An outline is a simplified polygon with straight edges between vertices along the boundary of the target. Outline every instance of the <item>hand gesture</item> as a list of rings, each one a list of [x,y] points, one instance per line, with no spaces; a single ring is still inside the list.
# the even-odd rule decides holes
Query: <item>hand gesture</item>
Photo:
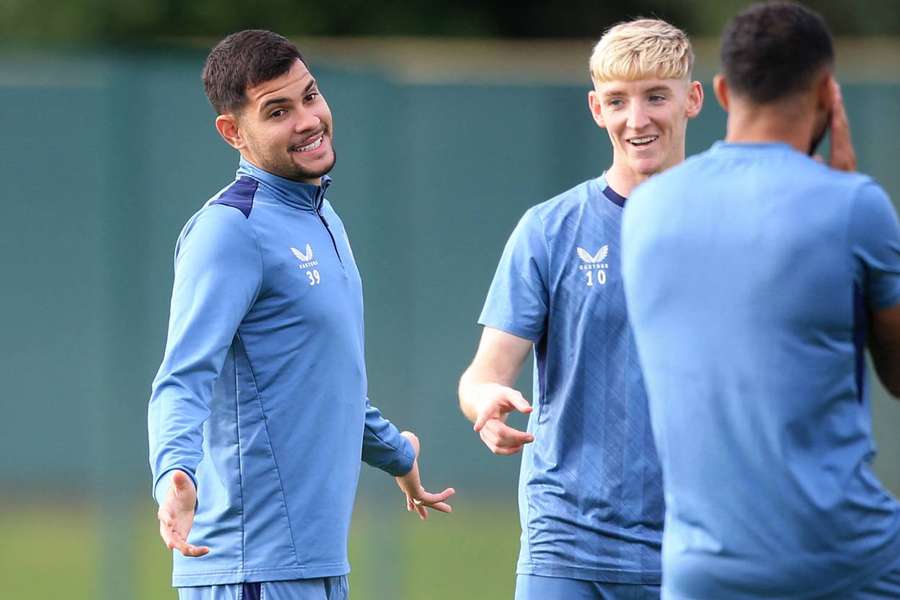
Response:
[[[179,550],[184,556],[193,557],[203,556],[209,552],[209,547],[190,545],[187,540],[193,521],[197,495],[193,482],[182,470],[174,470],[170,486],[163,501],[158,510],[158,518],[160,525],[160,534],[167,548]]]
[[[532,407],[518,390],[506,386],[494,383],[485,383],[478,385],[475,391],[477,395],[476,404],[478,406],[474,429],[478,433],[485,444],[494,454],[503,455],[511,455],[519,452],[525,444],[530,443],[534,440],[534,436],[530,433],[517,430],[507,425],[506,420],[510,412],[517,411],[526,414],[531,413]]]
[[[406,497],[407,510],[416,512],[422,520],[426,520],[428,513],[427,508],[432,508],[441,512],[452,513],[452,507],[445,501],[455,494],[454,488],[448,488],[437,494],[429,492],[421,485],[418,463],[418,457],[420,450],[420,444],[416,435],[408,431],[400,432],[412,445],[416,456],[412,468],[406,475],[395,477],[396,482]]]
[[[830,125],[830,150],[829,165],[834,169],[851,172],[856,170],[856,158],[851,138],[848,118],[843,101],[840,86],[833,78],[831,84],[833,101]]]

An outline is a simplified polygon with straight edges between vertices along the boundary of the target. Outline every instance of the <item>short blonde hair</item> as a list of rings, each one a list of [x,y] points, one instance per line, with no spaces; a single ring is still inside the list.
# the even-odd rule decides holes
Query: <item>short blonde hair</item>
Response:
[[[664,21],[656,19],[637,19],[617,24],[609,29],[595,45],[589,63],[591,79],[596,84],[615,80],[628,81],[651,78],[690,80],[694,59],[694,55],[689,39],[683,31]]]

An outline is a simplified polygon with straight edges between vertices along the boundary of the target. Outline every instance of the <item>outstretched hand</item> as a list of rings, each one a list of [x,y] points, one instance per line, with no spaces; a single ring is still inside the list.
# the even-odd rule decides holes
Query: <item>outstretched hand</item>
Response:
[[[532,407],[525,399],[521,393],[514,389],[500,384],[491,383],[478,385],[477,392],[478,396],[477,403],[478,409],[474,427],[487,447],[495,454],[502,455],[511,455],[519,452],[525,444],[530,443],[534,440],[534,436],[530,433],[515,429],[506,424],[506,420],[510,412],[516,411],[526,414],[532,412]]]
[[[425,490],[421,483],[418,464],[418,458],[420,451],[420,444],[416,435],[408,431],[400,432],[412,445],[416,456],[412,468],[406,475],[395,477],[396,482],[405,495],[407,510],[411,512],[416,512],[423,521],[428,517],[428,508],[447,513],[452,512],[452,507],[445,501],[455,494],[454,488],[447,488],[439,493],[432,493]]]
[[[167,548],[178,550],[186,557],[198,557],[209,553],[209,548],[204,546],[196,546],[188,543],[187,539],[193,523],[197,494],[193,481],[182,470],[175,470],[171,480],[171,484],[164,500],[159,507],[158,515],[160,535]]]

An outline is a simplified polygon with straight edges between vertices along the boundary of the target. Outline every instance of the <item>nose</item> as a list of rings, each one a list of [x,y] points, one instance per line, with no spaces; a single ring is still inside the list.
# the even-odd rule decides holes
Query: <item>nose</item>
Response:
[[[626,125],[631,129],[637,130],[642,128],[649,124],[649,118],[644,106],[639,102],[633,102],[629,107],[629,111]]]
[[[300,134],[313,131],[319,128],[321,120],[315,112],[310,110],[304,110],[300,112],[295,123],[295,131]]]

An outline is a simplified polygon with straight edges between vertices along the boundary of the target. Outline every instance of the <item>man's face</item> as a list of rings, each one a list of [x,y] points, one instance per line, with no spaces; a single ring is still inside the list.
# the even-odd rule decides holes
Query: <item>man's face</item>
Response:
[[[288,73],[246,89],[247,102],[237,115],[233,115],[236,135],[233,142],[224,132],[223,137],[239,150],[244,158],[263,170],[285,178],[319,185],[321,176],[333,169],[335,161],[332,118],[329,107],[317,87],[317,83],[303,62],[298,59]]]
[[[639,180],[647,177],[679,163],[684,159],[685,136],[687,121],[698,114],[702,105],[702,89],[699,83],[675,79],[646,79],[633,81],[614,81],[599,83],[589,94],[589,104],[593,117],[599,126],[606,129],[613,145],[614,165],[631,172]]]

